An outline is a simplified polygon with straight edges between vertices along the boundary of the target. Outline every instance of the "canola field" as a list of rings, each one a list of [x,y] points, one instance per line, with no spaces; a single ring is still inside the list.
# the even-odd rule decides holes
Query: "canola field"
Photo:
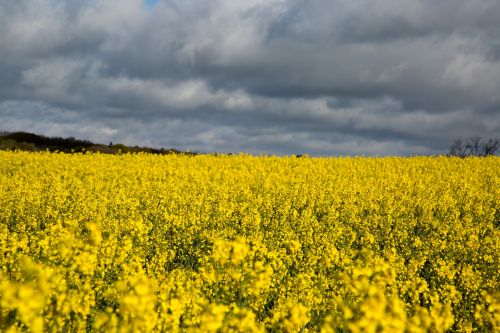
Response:
[[[230,156],[184,156],[75,154],[0,152],[0,332],[415,332],[500,332],[500,157],[462,159],[441,157],[387,158],[318,158]]]

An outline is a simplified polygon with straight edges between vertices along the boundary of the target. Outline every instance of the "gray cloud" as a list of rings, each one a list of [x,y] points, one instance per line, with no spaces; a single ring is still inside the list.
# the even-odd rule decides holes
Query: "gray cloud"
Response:
[[[0,18],[4,27],[0,32],[0,130],[29,130],[48,135],[69,135],[102,142],[110,141],[204,151],[324,155],[335,154],[431,154],[444,152],[452,140],[459,136],[481,135],[486,137],[500,135],[500,0],[443,0],[438,3],[430,0],[385,0],[376,2],[365,0],[276,0],[226,1],[164,0],[149,9],[142,0],[115,1],[107,0],[73,1],[47,0],[23,0],[0,3]]]

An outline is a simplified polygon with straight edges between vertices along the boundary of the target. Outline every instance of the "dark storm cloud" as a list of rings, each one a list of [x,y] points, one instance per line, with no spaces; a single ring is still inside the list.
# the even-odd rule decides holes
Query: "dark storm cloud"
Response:
[[[111,141],[205,151],[265,153],[356,154],[429,154],[443,152],[455,137],[472,135],[493,136],[500,134],[500,0],[443,0],[438,2],[427,0],[328,0],[160,1],[154,6],[146,6],[143,0],[103,1],[22,0],[0,3],[0,19],[4,27],[0,32],[0,130],[29,130],[49,135],[70,135],[103,142]]]

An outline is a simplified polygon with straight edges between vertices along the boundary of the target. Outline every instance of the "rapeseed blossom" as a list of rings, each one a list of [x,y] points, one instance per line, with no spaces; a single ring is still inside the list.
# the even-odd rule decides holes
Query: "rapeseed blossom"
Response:
[[[162,156],[143,154],[114,155],[0,152],[0,331],[63,332],[69,331],[160,332],[391,332],[500,331],[500,157],[462,159],[442,157],[388,158],[318,158],[230,156]]]

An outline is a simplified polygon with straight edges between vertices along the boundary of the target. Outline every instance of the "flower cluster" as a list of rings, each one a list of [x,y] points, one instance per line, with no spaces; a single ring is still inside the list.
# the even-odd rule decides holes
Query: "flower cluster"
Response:
[[[61,332],[71,331],[168,332],[391,332],[500,331],[500,157],[462,159],[442,157],[389,158],[320,158],[229,156],[163,156],[143,154],[114,155],[0,152],[0,331]]]

